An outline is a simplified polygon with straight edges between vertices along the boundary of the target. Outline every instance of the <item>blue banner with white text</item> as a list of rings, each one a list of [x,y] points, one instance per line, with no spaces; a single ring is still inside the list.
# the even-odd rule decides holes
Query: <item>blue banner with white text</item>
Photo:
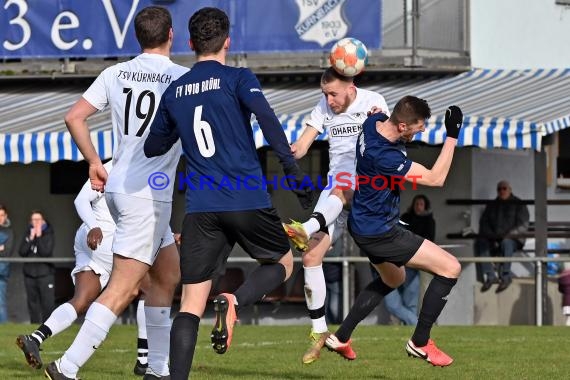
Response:
[[[192,54],[188,46],[188,18],[201,7],[217,7],[224,10],[230,18],[231,53],[264,53],[326,50],[337,40],[348,36],[360,39],[371,49],[381,49],[381,1],[343,0],[82,0],[0,0],[1,7],[0,12],[0,55],[3,59],[22,58],[103,57],[135,56],[141,52],[134,33],[134,18],[137,12],[148,5],[159,5],[168,8],[173,18],[174,42],[172,51],[173,55]]]

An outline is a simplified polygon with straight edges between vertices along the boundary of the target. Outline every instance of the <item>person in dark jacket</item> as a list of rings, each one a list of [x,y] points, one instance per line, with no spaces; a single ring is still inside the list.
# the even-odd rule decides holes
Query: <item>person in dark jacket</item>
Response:
[[[32,262],[23,264],[24,281],[27,295],[27,301],[30,318],[30,322],[34,324],[43,323],[50,315],[55,305],[54,278],[54,269],[52,264],[43,262]],[[28,229],[25,234],[21,243],[19,251],[20,257],[39,258],[52,257],[54,249],[54,233],[50,224],[46,221],[42,212],[36,210],[31,213]]]
[[[0,257],[8,257],[12,255],[13,241],[14,239],[12,230],[6,207],[0,204]],[[10,262],[0,262],[0,324],[8,321],[6,298],[7,286],[10,270]]]
[[[512,257],[515,252],[524,246],[525,241],[524,237],[516,236],[527,231],[529,223],[529,214],[527,206],[521,203],[521,199],[513,195],[509,182],[502,180],[497,185],[497,191],[498,195],[493,202],[487,204],[479,222],[479,236],[475,242],[475,256],[484,257],[490,257],[492,252],[496,252],[498,256]],[[499,283],[496,293],[504,291],[512,282],[511,263],[506,262],[498,265],[498,279],[492,263],[477,263],[477,269],[482,278],[483,284],[481,288],[482,292],[488,291],[493,284]]]
[[[384,297],[384,304],[388,312],[397,317],[403,324],[407,325],[416,326],[418,319],[418,313],[417,309],[419,300],[420,284],[420,279],[418,270],[406,267],[406,278],[404,283],[398,288]],[[410,206],[405,213],[401,215],[400,220],[406,224],[406,228],[418,235],[432,241],[435,239],[435,221],[433,217],[429,199],[425,195],[419,194],[414,197]]]

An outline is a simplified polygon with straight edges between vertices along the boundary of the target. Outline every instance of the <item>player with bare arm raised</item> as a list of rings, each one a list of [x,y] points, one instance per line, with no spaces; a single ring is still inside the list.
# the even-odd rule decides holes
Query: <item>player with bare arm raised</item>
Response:
[[[47,377],[53,380],[75,379],[78,372],[104,340],[117,318],[136,296],[142,280],[148,272],[150,279],[149,290],[146,294],[145,314],[147,326],[148,350],[148,367],[145,379],[169,379],[168,357],[169,353],[170,309],[175,289],[180,279],[179,257],[169,225],[171,216],[173,181],[165,189],[154,189],[149,185],[151,175],[161,171],[173,179],[181,153],[179,141],[166,155],[150,159],[144,156],[143,147],[162,94],[171,83],[189,70],[172,62],[169,57],[173,39],[171,14],[163,7],[150,6],[137,13],[134,23],[136,35],[143,52],[130,61],[119,63],[104,70],[67,114],[65,120],[75,142],[89,164],[90,179],[93,190],[104,191],[107,204],[117,226],[112,248],[114,254],[112,273],[107,287],[90,307],[75,340],[62,357],[49,364],[46,370]],[[116,142],[113,158],[113,169],[107,179],[107,173],[91,141],[87,121],[91,115],[107,106],[111,108],[113,130]]]

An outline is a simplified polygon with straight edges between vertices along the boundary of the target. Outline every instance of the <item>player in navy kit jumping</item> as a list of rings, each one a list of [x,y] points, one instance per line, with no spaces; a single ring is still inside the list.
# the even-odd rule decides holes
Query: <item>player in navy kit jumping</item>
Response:
[[[365,122],[356,147],[357,171],[359,185],[354,194],[352,210],[348,222],[349,230],[356,243],[367,256],[380,275],[361,291],[347,316],[335,334],[331,334],[325,342],[328,348],[351,360],[357,358],[351,346],[350,336],[357,325],[380,303],[384,296],[402,284],[405,279],[405,266],[424,270],[434,275],[425,293],[416,329],[406,346],[408,354],[425,360],[436,366],[446,366],[452,363],[453,359],[436,347],[430,336],[431,329],[445,305],[450,291],[457,281],[461,270],[460,264],[456,258],[429,240],[420,237],[399,225],[400,185],[404,180],[428,186],[443,186],[450,168],[462,121],[462,111],[456,106],[448,107],[445,116],[446,138],[439,156],[431,170],[408,159],[404,143],[411,141],[414,135],[424,130],[425,120],[430,117],[431,111],[426,101],[412,96],[406,96],[397,103],[390,117],[380,113],[372,115]],[[375,184],[375,178],[385,178],[388,183],[397,186],[383,186],[382,180]]]
[[[228,17],[221,9],[207,7],[199,10],[189,19],[190,45],[197,55],[197,62],[190,71],[173,83],[164,94],[145,145],[145,154],[149,157],[164,154],[179,137],[187,163],[186,213],[182,228],[180,265],[183,288],[180,312],[174,319],[171,334],[170,368],[172,380],[187,379],[191,369],[200,319],[203,314],[211,286],[211,280],[222,268],[233,246],[237,243],[260,264],[235,293],[219,295],[213,300],[217,318],[212,334],[213,349],[222,355],[231,344],[237,309],[254,303],[270,292],[290,276],[293,264],[293,257],[279,217],[262,182],[262,171],[256,151],[251,124],[251,113],[255,115],[265,137],[278,156],[288,180],[289,186],[294,189],[304,207],[308,209],[312,200],[312,190],[302,183],[303,175],[292,154],[281,125],[269,105],[254,74],[248,69],[225,66],[225,57],[230,45]],[[240,182],[248,176],[248,187],[242,186]]]

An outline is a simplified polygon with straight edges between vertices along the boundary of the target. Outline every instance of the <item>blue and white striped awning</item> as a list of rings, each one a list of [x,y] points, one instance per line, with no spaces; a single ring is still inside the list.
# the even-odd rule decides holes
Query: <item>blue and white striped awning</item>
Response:
[[[448,105],[457,104],[463,109],[465,117],[464,127],[459,138],[459,145],[486,148],[523,149],[540,149],[542,137],[570,126],[570,69],[534,70],[488,70],[476,69],[457,75],[433,75],[401,74],[372,83],[364,83],[360,86],[381,93],[386,99],[391,109],[401,97],[409,94],[421,97],[429,101],[434,116],[428,121],[426,132],[416,135],[416,140],[431,144],[441,144],[446,136],[442,117]],[[54,162],[60,160],[82,160],[82,156],[71,139],[63,122],[64,114],[81,95],[85,88],[77,85],[59,85],[55,83],[50,87],[34,85],[16,86],[2,86],[0,93],[0,164],[15,162],[26,163],[37,161]],[[264,85],[264,92],[278,116],[290,141],[295,141],[300,134],[311,111],[321,95],[318,82],[301,81]],[[109,111],[103,111],[90,118],[91,136],[101,158],[109,158],[112,152],[113,140],[110,128]],[[254,137],[258,147],[266,144],[258,125],[254,124]]]
[[[54,162],[62,160],[80,161],[84,158],[73,141],[69,132],[60,131],[58,132],[34,132],[28,133],[6,134],[0,133],[0,164],[11,163],[29,163],[38,161],[47,162]],[[113,145],[111,129],[106,131],[91,132],[91,138],[99,154],[103,159],[111,157]]]
[[[459,139],[459,146],[476,146],[486,148],[522,149],[529,148],[540,150],[542,137],[570,126],[570,69],[541,70],[473,70],[425,88],[417,89],[417,95],[428,100],[435,115],[429,122],[429,129],[417,138],[429,144],[442,143],[444,138],[443,113],[448,105],[459,104],[465,114],[464,127]]]
[[[373,85],[365,85],[361,87],[382,93],[391,109],[400,98],[406,95],[414,95],[428,100],[433,115],[426,125],[426,131],[417,135],[415,140],[434,145],[443,143],[445,136],[443,117],[446,108],[453,104],[459,105],[465,114],[464,123],[458,142],[458,146],[475,146],[488,149],[499,148],[516,150],[525,149],[541,150],[542,137],[570,126],[570,69],[532,70],[491,70],[476,69],[454,76],[427,77],[419,78],[415,77],[388,79]],[[290,106],[280,118],[289,137],[293,142],[300,133],[314,103],[308,102],[308,90],[292,90],[280,93],[281,97],[286,96],[291,100],[284,101]],[[258,147],[266,144],[261,135],[256,135]],[[318,90],[314,90],[316,98],[320,94]]]

